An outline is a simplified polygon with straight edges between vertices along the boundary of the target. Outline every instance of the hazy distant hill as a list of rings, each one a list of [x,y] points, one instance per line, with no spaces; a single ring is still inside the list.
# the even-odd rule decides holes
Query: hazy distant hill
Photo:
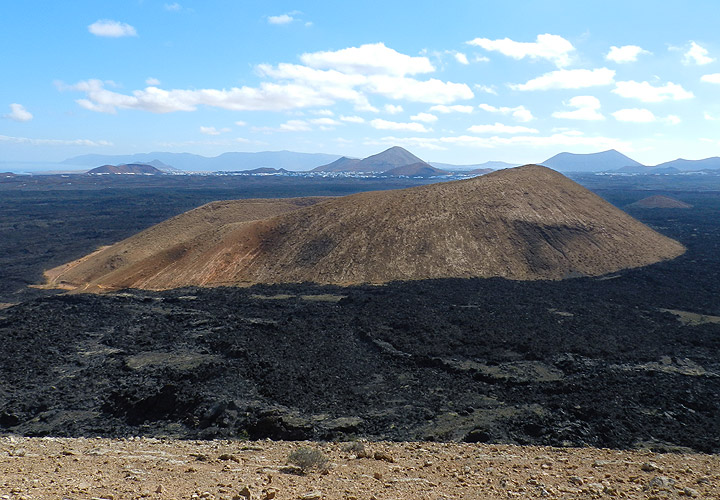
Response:
[[[625,173],[648,174],[674,174],[680,172],[677,168],[671,167],[664,167],[642,166],[626,166],[617,170],[617,172]]]
[[[713,157],[699,160],[694,160],[678,159],[657,165],[653,168],[674,168],[681,171],[688,171],[711,170],[720,169],[720,157]]]
[[[263,167],[282,168],[293,171],[308,170],[318,165],[333,161],[340,156],[320,153],[302,153],[286,151],[252,153],[240,152],[228,152],[215,157],[208,157],[186,153],[155,152],[126,155],[86,155],[70,158],[64,161],[65,164],[92,166],[107,164],[120,164],[141,163],[150,164],[155,160],[184,171],[234,171],[251,169]]]
[[[488,161],[480,164],[462,165],[447,164],[449,163],[429,162],[433,166],[448,171],[474,171],[482,169],[487,169],[496,170],[515,167],[521,165],[518,163],[509,163],[501,161]]]
[[[660,195],[656,195],[647,197],[628,205],[628,207],[639,208],[662,208],[685,209],[692,208],[692,205],[686,203],[671,197]]]
[[[587,154],[560,153],[542,162],[542,165],[546,166],[560,172],[589,172],[610,171],[617,170],[626,166],[642,166],[642,164],[630,158],[615,150],[609,150],[602,152]]]
[[[450,172],[436,168],[424,162],[419,162],[413,164],[396,167],[383,173],[384,175],[395,176],[426,177],[444,176],[452,174]]]
[[[86,173],[92,175],[109,174],[124,174],[147,175],[161,175],[164,173],[153,166],[146,164],[122,164],[118,165],[104,165],[90,170]]]
[[[368,157],[361,160],[355,160],[350,158],[344,157],[335,162],[314,168],[313,171],[320,172],[369,172],[384,173],[394,168],[420,163],[431,166],[413,154],[403,148],[398,146],[394,146],[380,153]]]

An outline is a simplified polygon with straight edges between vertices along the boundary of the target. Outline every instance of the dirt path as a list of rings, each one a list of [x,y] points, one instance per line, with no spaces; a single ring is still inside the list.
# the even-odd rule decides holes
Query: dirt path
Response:
[[[339,499],[374,500],[391,499],[598,498],[720,498],[720,456],[696,454],[660,454],[586,448],[568,449],[490,445],[429,443],[325,443],[218,441],[183,441],[148,439],[123,440],[1,437],[0,442],[0,499],[192,499]],[[290,453],[302,447],[320,450],[328,460],[326,468],[312,469],[304,474],[287,462]]]

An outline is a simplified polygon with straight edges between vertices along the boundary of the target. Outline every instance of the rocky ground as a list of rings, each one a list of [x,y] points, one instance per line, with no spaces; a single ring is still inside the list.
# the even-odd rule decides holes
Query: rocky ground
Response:
[[[328,443],[249,441],[183,441],[134,438],[127,440],[0,437],[0,498],[7,499],[228,499],[372,500],[393,499],[461,499],[553,498],[562,499],[615,498],[659,499],[682,498],[720,498],[720,457],[716,455],[688,454],[657,454],[647,451],[621,451],[605,449],[409,442],[399,443]],[[303,447],[319,451],[319,466],[302,469],[287,459]]]

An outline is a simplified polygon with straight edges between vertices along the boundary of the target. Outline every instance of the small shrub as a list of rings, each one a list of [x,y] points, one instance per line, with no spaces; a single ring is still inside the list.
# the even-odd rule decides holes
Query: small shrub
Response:
[[[322,470],[326,467],[328,460],[326,456],[319,450],[308,447],[301,447],[289,453],[288,462],[300,468],[304,473],[312,469]]]
[[[366,458],[370,456],[370,453],[366,449],[364,443],[359,441],[355,441],[347,444],[343,447],[343,451],[354,455],[359,458]]]

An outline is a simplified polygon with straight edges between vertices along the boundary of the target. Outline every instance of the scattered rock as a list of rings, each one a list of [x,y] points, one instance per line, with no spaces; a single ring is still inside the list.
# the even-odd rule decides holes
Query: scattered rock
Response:
[[[649,472],[661,471],[661,468],[656,465],[655,463],[651,462],[647,462],[642,464],[641,469],[642,471]]]
[[[656,476],[648,483],[648,489],[666,490],[670,488],[675,484],[675,480],[666,476]]]
[[[303,494],[299,496],[299,500],[319,500],[322,498],[322,494],[319,490],[315,490]]]
[[[378,451],[374,453],[374,459],[377,460],[382,460],[390,463],[394,463],[395,462],[393,457],[388,453],[384,451]]]

